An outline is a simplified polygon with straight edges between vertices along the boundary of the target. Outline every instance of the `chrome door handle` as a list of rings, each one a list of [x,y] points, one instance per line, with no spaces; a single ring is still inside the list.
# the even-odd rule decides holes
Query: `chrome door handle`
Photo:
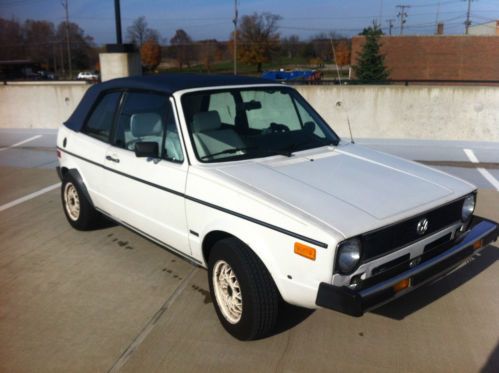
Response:
[[[117,158],[115,158],[109,155],[107,155],[106,158],[106,160],[112,161],[113,162],[118,163],[121,161]]]

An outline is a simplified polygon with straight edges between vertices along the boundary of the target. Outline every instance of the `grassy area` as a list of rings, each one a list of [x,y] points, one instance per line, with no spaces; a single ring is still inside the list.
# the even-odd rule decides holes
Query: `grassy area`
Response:
[[[166,69],[160,69],[159,72],[179,72],[202,73],[212,73],[216,74],[233,73],[233,61],[229,60],[230,61],[222,61],[211,65],[208,70],[204,64],[196,64],[189,67],[184,67],[181,71],[178,67]],[[292,69],[296,68],[313,69],[317,67],[309,65],[307,60],[299,57],[295,58],[279,57],[270,62],[262,65],[262,71],[284,69]],[[261,74],[257,70],[255,65],[249,65],[238,63],[237,70],[240,75],[247,75],[260,76]]]

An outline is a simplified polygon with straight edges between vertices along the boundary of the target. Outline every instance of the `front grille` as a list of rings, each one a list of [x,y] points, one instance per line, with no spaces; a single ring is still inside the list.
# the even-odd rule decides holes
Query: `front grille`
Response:
[[[363,262],[369,261],[415,242],[427,236],[445,228],[460,220],[462,208],[463,199],[456,201],[395,224],[372,232],[367,233],[361,236],[363,248]],[[416,228],[419,221],[425,218],[429,220],[428,228],[424,235],[419,235]]]

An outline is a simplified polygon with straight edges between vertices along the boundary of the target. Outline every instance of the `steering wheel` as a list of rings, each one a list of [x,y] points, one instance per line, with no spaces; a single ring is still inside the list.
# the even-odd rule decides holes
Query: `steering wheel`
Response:
[[[266,134],[273,133],[271,134],[280,133],[285,133],[290,131],[289,127],[283,124],[272,122],[268,128],[263,131],[265,135]]]

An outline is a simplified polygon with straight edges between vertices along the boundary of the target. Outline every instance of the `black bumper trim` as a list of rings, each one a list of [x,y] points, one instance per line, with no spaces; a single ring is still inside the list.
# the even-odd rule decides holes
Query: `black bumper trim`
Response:
[[[62,177],[63,179],[61,169],[58,165],[56,168],[57,174],[60,180],[62,181]]]
[[[484,247],[496,240],[499,233],[499,227],[495,222],[479,217],[474,217],[475,221],[471,230],[455,245],[444,252],[404,272],[370,287],[357,291],[348,287],[337,287],[324,282],[320,284],[316,300],[318,306],[331,309],[354,316],[362,316],[364,312],[377,307],[413,290],[422,285],[444,276],[462,264],[466,259],[474,254],[473,244],[481,239]],[[412,283],[411,287],[398,293],[393,290],[393,286],[403,280],[411,278]]]

